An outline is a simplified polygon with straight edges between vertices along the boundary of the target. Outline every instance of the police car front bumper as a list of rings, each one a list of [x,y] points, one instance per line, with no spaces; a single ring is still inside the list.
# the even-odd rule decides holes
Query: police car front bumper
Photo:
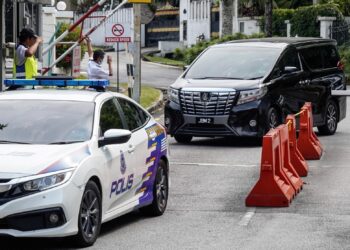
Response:
[[[80,201],[83,194],[83,190],[79,188],[70,180],[69,182],[55,188],[23,197],[6,203],[0,206],[0,235],[7,235],[17,237],[62,237],[76,234],[78,231],[78,218],[80,206]]]

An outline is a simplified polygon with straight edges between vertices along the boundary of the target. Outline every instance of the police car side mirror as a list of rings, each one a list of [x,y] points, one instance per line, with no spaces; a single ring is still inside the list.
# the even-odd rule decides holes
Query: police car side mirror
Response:
[[[98,146],[101,147],[106,146],[104,145],[118,144],[122,144],[128,142],[132,134],[131,131],[122,129],[109,129],[111,130],[107,130],[104,134],[104,137],[98,140]]]

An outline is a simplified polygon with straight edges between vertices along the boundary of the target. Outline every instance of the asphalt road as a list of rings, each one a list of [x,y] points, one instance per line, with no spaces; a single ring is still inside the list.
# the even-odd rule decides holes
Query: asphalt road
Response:
[[[337,134],[329,137],[319,137],[326,151],[321,160],[308,162],[310,169],[308,177],[304,178],[305,186],[288,208],[247,208],[244,204],[247,195],[259,177],[261,147],[253,141],[214,139],[195,139],[190,145],[180,145],[170,138],[171,181],[170,197],[167,211],[163,216],[154,218],[145,217],[136,212],[114,220],[103,225],[101,234],[94,246],[87,249],[105,250],[114,249],[350,249],[350,243],[350,165],[350,143],[350,116],[346,120],[341,122]],[[63,239],[41,239],[27,240],[0,238],[1,249],[72,249],[70,241]]]
[[[178,68],[169,66],[165,66],[142,61],[142,70],[141,74],[142,84],[148,85],[159,88],[168,88],[179,76],[183,71]],[[124,82],[124,83],[128,81],[126,68],[126,64],[130,63],[131,59],[127,57],[125,52],[121,51],[119,54],[120,64],[119,62],[120,76],[120,82]],[[110,78],[111,82],[117,83],[117,52],[107,52],[102,67],[107,70],[108,68],[106,61],[107,54],[112,57],[113,66],[113,73],[114,75]],[[82,71],[87,71],[87,65],[88,59],[87,54],[83,60],[82,59],[81,68]]]

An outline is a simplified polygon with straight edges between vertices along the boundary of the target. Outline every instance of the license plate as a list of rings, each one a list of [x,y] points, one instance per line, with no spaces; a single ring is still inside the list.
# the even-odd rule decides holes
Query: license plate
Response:
[[[214,122],[214,118],[210,117],[197,117],[196,119],[196,123],[199,124],[213,124]]]

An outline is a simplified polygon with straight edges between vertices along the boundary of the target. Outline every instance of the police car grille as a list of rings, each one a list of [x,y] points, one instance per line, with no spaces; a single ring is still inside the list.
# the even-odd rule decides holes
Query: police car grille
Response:
[[[234,103],[236,92],[232,91],[218,92],[208,92],[210,96],[208,101],[201,100],[201,91],[180,91],[180,102],[182,110],[184,114],[197,115],[210,115],[214,116],[221,115],[228,115]]]

